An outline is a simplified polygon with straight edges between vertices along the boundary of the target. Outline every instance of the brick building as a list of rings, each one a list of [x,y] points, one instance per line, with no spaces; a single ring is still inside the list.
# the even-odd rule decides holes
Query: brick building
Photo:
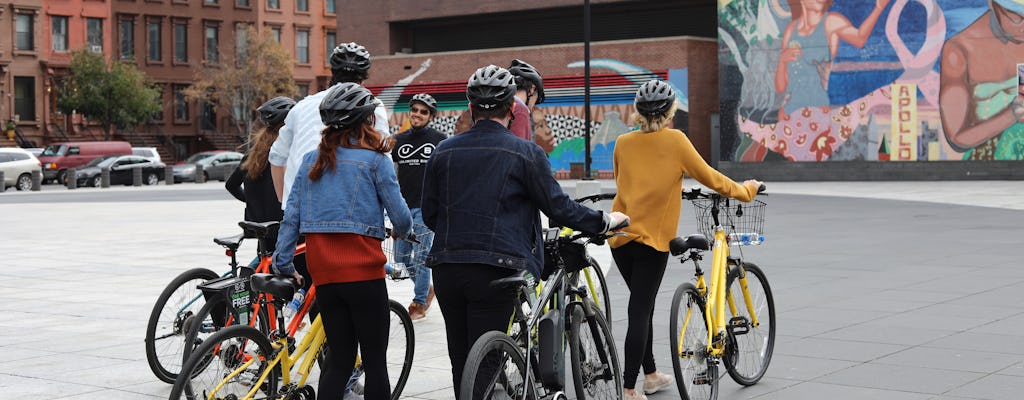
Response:
[[[0,139],[0,146],[10,146],[22,144],[42,130],[45,102],[43,97],[44,77],[39,67],[40,60],[44,59],[48,43],[44,41],[43,32],[42,0],[17,0],[0,3],[0,72],[0,118],[5,128],[8,121],[16,122],[18,136],[13,140],[9,140],[5,134]]]

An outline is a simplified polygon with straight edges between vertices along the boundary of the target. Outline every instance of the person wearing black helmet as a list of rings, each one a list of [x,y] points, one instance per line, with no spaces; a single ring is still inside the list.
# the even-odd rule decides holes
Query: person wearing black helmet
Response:
[[[377,102],[369,90],[355,83],[344,83],[334,86],[323,99],[318,108],[325,126],[317,150],[303,155],[280,227],[273,265],[275,272],[301,279],[292,264],[292,256],[301,233],[305,235],[307,264],[314,283],[324,329],[331,348],[323,365],[316,397],[324,399],[342,399],[358,353],[365,373],[364,398],[370,400],[385,400],[391,397],[386,360],[390,314],[384,267],[387,260],[381,246],[386,235],[383,210],[387,210],[396,239],[410,238],[413,220],[402,196],[392,162],[386,153],[390,148],[373,126],[373,115]]]
[[[511,124],[510,129],[516,136],[528,141],[534,141],[531,113],[536,104],[542,103],[544,99],[543,78],[533,66],[519,59],[514,59],[508,70],[513,76],[516,87],[515,104],[513,111],[514,118]]]
[[[237,168],[226,181],[226,189],[237,199],[246,203],[245,220],[257,222],[280,221],[283,215],[281,204],[276,194],[271,176],[268,160],[270,148],[278,136],[278,132],[283,124],[285,118],[296,102],[289,97],[276,97],[258,106],[257,113],[261,125],[252,135],[249,142],[249,150]]]
[[[516,304],[514,293],[494,291],[489,282],[526,270],[540,278],[544,259],[539,210],[544,212],[553,223],[588,232],[604,232],[623,223],[628,217],[618,212],[607,214],[580,205],[567,196],[553,177],[547,156],[538,145],[516,138],[508,129],[516,86],[509,70],[492,65],[479,69],[469,78],[466,91],[474,121],[471,129],[440,142],[430,159],[424,176],[421,206],[425,224],[436,234],[426,263],[432,267],[436,295],[444,318],[455,393],[459,394],[462,373],[469,349],[480,336],[490,330],[504,331]]]
[[[286,206],[291,186],[304,153],[315,150],[320,140],[320,133],[324,126],[318,114],[318,106],[331,88],[346,82],[362,83],[367,78],[371,64],[370,54],[364,47],[353,42],[339,44],[333,51],[329,59],[332,72],[331,87],[327,89],[306,97],[297,103],[287,117],[271,150],[269,159],[272,166],[272,173],[278,196]],[[386,109],[378,99],[374,115],[373,125],[384,138],[389,134]]]
[[[394,150],[391,155],[396,165],[399,182],[403,196],[412,213],[414,224],[414,232],[420,243],[416,244],[400,241],[395,243],[396,262],[403,263],[411,271],[416,272],[413,278],[415,284],[414,297],[408,308],[410,318],[414,321],[422,320],[426,315],[433,301],[434,293],[431,283],[431,271],[424,265],[425,251],[431,247],[432,233],[424,226],[420,204],[424,172],[427,164],[437,145],[447,136],[428,125],[437,113],[437,101],[427,93],[421,93],[413,96],[409,103],[409,110],[410,129],[391,136],[395,141]]]
[[[635,95],[633,120],[641,129],[619,137],[614,148],[613,166],[617,192],[611,209],[631,215],[631,225],[622,230],[627,234],[609,239],[614,261],[630,291],[627,311],[628,324],[624,348],[623,381],[625,399],[639,400],[672,384],[672,378],[656,369],[652,349],[652,320],[655,301],[668,261],[669,242],[676,236],[681,206],[681,193],[683,176],[689,176],[719,193],[744,201],[751,201],[762,184],[754,179],[738,184],[709,166],[702,158],[684,133],[669,126],[676,111],[674,91],[668,83],[657,79],[642,84]],[[636,390],[635,386],[642,365],[645,374],[642,391]]]

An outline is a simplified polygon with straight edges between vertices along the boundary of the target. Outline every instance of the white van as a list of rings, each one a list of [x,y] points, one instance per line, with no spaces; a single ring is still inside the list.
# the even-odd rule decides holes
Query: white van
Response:
[[[161,157],[156,147],[132,147],[132,151],[133,155],[141,156],[154,161],[158,162],[162,162]]]

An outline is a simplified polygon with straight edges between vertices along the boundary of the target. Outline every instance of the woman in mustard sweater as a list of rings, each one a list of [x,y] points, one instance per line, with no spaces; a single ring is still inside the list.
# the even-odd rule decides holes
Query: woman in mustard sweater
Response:
[[[614,260],[630,291],[628,306],[628,325],[625,343],[624,391],[626,400],[645,400],[646,396],[673,384],[672,378],[658,371],[654,362],[652,347],[652,321],[655,299],[667,265],[670,240],[676,237],[681,205],[682,180],[685,175],[724,195],[744,201],[752,201],[761,183],[754,179],[738,184],[712,168],[704,161],[683,132],[668,127],[676,111],[675,95],[669,84],[659,80],[652,80],[642,85],[637,92],[634,103],[636,110],[633,119],[640,129],[617,138],[614,153],[614,174],[618,192],[612,209],[631,216],[631,225],[623,230],[627,235],[609,239]],[[635,387],[641,365],[645,372],[643,392],[636,391]]]

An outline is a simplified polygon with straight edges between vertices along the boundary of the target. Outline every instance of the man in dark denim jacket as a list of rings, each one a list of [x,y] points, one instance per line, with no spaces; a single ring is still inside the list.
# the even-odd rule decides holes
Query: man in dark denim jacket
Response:
[[[488,284],[493,280],[510,276],[523,269],[538,277],[543,263],[543,246],[539,211],[544,212],[555,224],[593,233],[603,232],[627,219],[622,213],[606,214],[578,204],[565,194],[553,177],[547,156],[537,144],[516,138],[508,129],[515,86],[512,75],[505,69],[491,65],[477,70],[468,83],[467,94],[475,122],[471,129],[441,142],[428,163],[423,185],[422,209],[424,222],[436,235],[426,263],[433,268],[436,294],[445,322],[456,397],[468,351],[480,335],[491,330],[505,331],[515,304],[515,294],[493,290]]]

